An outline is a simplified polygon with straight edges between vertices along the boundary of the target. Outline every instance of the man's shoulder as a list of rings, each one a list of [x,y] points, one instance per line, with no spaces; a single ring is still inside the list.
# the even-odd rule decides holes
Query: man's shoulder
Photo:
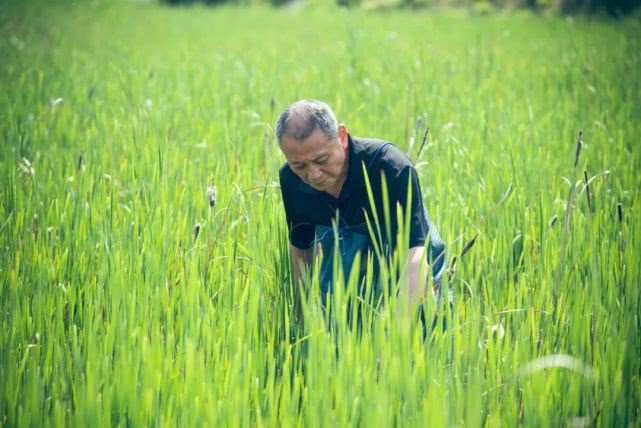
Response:
[[[381,139],[362,137],[354,137],[355,146],[354,149],[363,159],[366,163],[371,162],[370,167],[374,169],[384,169],[390,172],[400,172],[408,167],[413,167],[413,164],[407,155],[392,143]]]

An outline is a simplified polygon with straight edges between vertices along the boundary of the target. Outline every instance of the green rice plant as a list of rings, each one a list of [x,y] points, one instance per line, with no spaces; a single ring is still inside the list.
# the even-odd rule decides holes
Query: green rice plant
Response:
[[[77,2],[72,6],[64,2],[5,2],[0,15],[0,138],[0,423],[4,426],[200,426],[336,426],[504,426],[638,426],[640,419],[640,229],[639,218],[641,103],[639,22],[633,18],[617,21],[539,16],[524,13],[473,15],[459,10],[370,12],[327,7],[280,10],[265,7],[171,8],[152,2]],[[368,135],[392,141],[415,160],[425,203],[447,244],[454,304],[450,315],[443,298],[427,310],[446,314],[448,326],[423,341],[417,324],[397,317],[397,293],[389,292],[381,306],[366,307],[362,330],[352,328],[358,278],[338,276],[330,320],[321,308],[318,279],[312,275],[302,289],[291,281],[286,228],[276,172],[284,160],[271,136],[279,110],[303,96],[327,100],[354,135]],[[405,256],[401,250],[380,270],[392,282],[401,275]],[[369,220],[372,235],[388,234],[376,218]],[[576,134],[582,129],[582,155],[576,156]],[[380,247],[367,263],[384,254]],[[392,210],[382,216],[406,215]]]

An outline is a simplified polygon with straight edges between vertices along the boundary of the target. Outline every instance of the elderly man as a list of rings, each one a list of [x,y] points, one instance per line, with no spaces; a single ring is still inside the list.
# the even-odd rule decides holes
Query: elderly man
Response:
[[[404,295],[409,309],[422,302],[427,264],[431,262],[435,289],[439,288],[445,264],[444,244],[430,220],[424,207],[417,173],[407,156],[390,143],[372,139],[352,137],[344,124],[338,123],[330,107],[325,103],[314,100],[301,100],[291,105],[281,113],[276,126],[276,138],[287,160],[280,170],[280,182],[290,240],[290,247],[294,279],[300,281],[313,263],[315,251],[320,245],[324,254],[320,271],[320,286],[323,294],[331,292],[333,287],[333,250],[339,248],[345,274],[349,274],[355,254],[360,251],[363,256],[373,249],[389,256],[395,248],[398,231],[397,206],[409,211],[409,247]],[[368,230],[367,221],[374,222],[378,218],[378,223]],[[361,279],[365,273],[364,262],[360,269]],[[383,197],[384,191],[384,179],[388,198]],[[335,242],[336,232],[339,239],[338,248]],[[387,209],[389,222],[384,221]],[[368,178],[371,191],[368,195]],[[381,232],[372,234],[371,229]]]

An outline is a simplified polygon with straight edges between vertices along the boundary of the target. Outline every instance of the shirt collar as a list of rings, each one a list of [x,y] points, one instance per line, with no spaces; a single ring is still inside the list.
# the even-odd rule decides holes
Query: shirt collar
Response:
[[[349,153],[347,177],[340,195],[343,198],[349,196],[352,192],[361,188],[365,187],[363,168],[363,148],[361,143],[357,139],[353,139],[348,133],[348,147]]]
[[[321,193],[300,179],[299,180],[298,187],[301,192],[311,194],[317,193]]]

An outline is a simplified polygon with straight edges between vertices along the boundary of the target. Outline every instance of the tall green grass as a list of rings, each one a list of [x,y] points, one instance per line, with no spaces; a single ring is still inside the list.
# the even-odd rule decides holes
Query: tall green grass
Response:
[[[289,425],[549,426],[574,425],[633,426],[640,424],[640,228],[639,213],[641,114],[641,27],[638,21],[569,20],[518,14],[472,17],[462,12],[372,14],[321,7],[286,12],[262,8],[165,8],[153,3],[56,2],[45,4],[7,2],[0,19],[0,137],[0,305],[0,423],[5,426],[48,425],[102,426]],[[281,108],[303,96],[328,101],[353,133],[391,140],[417,160],[424,201],[457,261],[452,283],[456,298],[449,329],[422,343],[418,326],[397,318],[391,304],[382,308],[362,335],[349,328],[344,317],[331,332],[312,291],[298,309],[288,270],[287,236],[276,173],[283,160],[270,130]],[[579,130],[585,143],[576,168],[575,151]],[[431,127],[426,145],[416,159],[424,127]],[[461,259],[462,246],[478,233],[474,247]],[[217,185],[216,204],[209,206],[207,187]],[[592,181],[587,204],[584,170]],[[340,292],[336,304],[345,305],[347,296]]]

